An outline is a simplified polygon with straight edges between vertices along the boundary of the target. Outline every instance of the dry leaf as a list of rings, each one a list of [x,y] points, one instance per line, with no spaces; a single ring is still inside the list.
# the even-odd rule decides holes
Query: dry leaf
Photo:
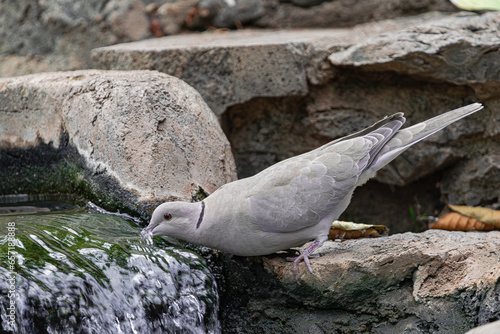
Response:
[[[388,229],[386,226],[382,225],[358,224],[350,222],[338,221],[334,221],[331,228],[329,232],[329,239],[334,240],[339,239],[343,240],[348,239],[354,239],[368,237],[377,237],[384,236],[388,234]]]
[[[470,231],[474,230],[481,231],[489,231],[494,229],[494,226],[485,224],[472,217],[468,217],[459,213],[455,212],[451,212],[439,218],[440,219],[429,227],[432,229],[438,229],[454,231]]]
[[[454,205],[448,205],[452,210],[462,214],[463,215],[476,219],[487,225],[491,225],[497,228],[500,228],[500,211],[481,207],[458,206]]]

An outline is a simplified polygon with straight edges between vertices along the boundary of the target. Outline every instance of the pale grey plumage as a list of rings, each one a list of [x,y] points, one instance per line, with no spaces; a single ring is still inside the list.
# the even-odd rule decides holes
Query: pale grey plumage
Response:
[[[168,235],[194,243],[222,250],[233,254],[248,256],[263,255],[301,245],[310,240],[315,240],[314,244],[296,259],[295,267],[300,260],[305,260],[309,267],[307,256],[316,249],[326,240],[331,223],[339,217],[349,203],[354,189],[375,175],[378,170],[390,162],[407,148],[452,123],[481,109],[481,105],[476,103],[435,117],[407,128],[400,130],[405,121],[402,112],[392,115],[357,133],[338,139],[309,152],[280,162],[251,177],[226,184],[201,202],[195,203],[170,202],[162,204],[155,210],[150,225],[143,231],[159,235]]]

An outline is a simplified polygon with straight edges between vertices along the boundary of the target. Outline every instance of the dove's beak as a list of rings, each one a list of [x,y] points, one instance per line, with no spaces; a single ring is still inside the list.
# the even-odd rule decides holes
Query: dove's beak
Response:
[[[151,224],[149,225],[141,231],[141,236],[146,236],[151,235],[149,236],[154,236],[154,229],[159,225],[157,224]]]

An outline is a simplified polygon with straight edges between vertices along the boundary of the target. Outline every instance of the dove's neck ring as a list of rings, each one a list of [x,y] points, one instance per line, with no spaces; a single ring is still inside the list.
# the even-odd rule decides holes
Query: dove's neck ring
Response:
[[[200,226],[203,220],[205,211],[205,204],[202,200],[201,205],[201,210],[200,215],[197,222],[196,227],[197,230]]]

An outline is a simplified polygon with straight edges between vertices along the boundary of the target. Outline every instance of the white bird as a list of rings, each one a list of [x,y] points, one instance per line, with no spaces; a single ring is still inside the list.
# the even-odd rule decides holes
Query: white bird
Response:
[[[308,257],[327,240],[331,225],[348,206],[355,188],[373,177],[377,171],[387,164],[409,147],[458,120],[483,108],[481,104],[475,103],[451,111],[404,129],[400,129],[406,120],[401,112],[392,115],[357,133],[335,140],[309,152],[282,161],[253,176],[225,184],[201,202],[167,202],[160,205],[154,211],[149,225],[141,234],[155,236],[164,235],[242,256],[260,256],[302,245],[309,241],[314,240],[294,261],[294,272],[298,282],[297,266],[303,259],[312,274]]]

